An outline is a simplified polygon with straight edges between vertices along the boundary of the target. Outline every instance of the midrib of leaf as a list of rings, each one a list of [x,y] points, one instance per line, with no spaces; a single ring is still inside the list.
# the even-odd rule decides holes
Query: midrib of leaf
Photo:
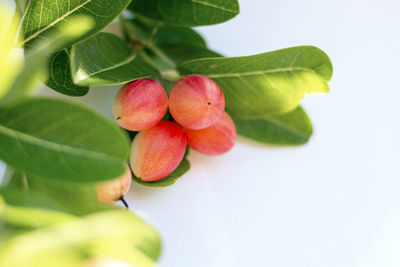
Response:
[[[0,125],[0,132],[10,137],[14,137],[18,141],[22,140],[29,143],[45,147],[51,150],[59,152],[61,155],[63,152],[67,152],[71,154],[82,155],[92,158],[101,160],[105,160],[111,162],[116,162],[119,160],[114,157],[105,155],[105,154],[93,151],[85,150],[56,143],[29,135]]]
[[[236,11],[228,9],[225,8],[214,4],[211,4],[211,3],[199,0],[190,0],[191,2],[204,5],[207,6],[218,9],[229,12],[236,14]]]
[[[136,58],[137,54],[133,54],[125,60],[115,65],[111,66],[107,68],[102,69],[98,71],[90,73],[86,73],[89,75],[80,77],[79,78],[78,80],[74,80],[74,82],[78,83],[83,80],[87,80],[86,79],[98,74],[101,73],[111,70],[116,69],[124,65],[128,64],[134,60]]]
[[[73,9],[69,11],[60,17],[58,18],[48,25],[40,29],[26,39],[25,38],[22,42],[22,44],[26,43],[31,40],[38,36],[38,35],[52,27],[56,24],[61,21],[66,17],[70,15],[79,9],[83,7],[87,4],[91,2],[93,0],[88,0],[83,3],[79,5]],[[42,15],[43,14],[40,14],[40,19]]]
[[[223,78],[236,77],[251,76],[258,75],[262,75],[270,73],[285,72],[290,72],[298,70],[304,70],[312,72],[318,75],[320,75],[317,73],[312,69],[301,67],[290,67],[288,68],[278,68],[269,70],[261,71],[240,72],[234,73],[213,74],[205,74],[210,78]]]
[[[138,55],[134,54],[133,54],[125,60],[119,63],[104,69],[91,73],[89,77],[104,72],[121,67],[122,66],[128,64],[133,61],[136,57]]]

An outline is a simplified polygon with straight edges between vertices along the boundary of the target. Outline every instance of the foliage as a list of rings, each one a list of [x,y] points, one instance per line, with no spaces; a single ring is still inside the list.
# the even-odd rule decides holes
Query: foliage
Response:
[[[101,114],[74,101],[35,97],[34,93],[42,82],[59,93],[76,97],[86,95],[92,86],[121,84],[143,77],[150,77],[159,81],[169,90],[172,84],[184,75],[194,73],[203,74],[217,82],[225,93],[227,110],[234,119],[239,134],[262,143],[278,145],[298,145],[306,143],[312,135],[312,123],[298,102],[309,93],[325,93],[329,91],[328,83],[332,75],[332,65],[327,55],[316,47],[307,46],[288,48],[256,55],[241,57],[225,57],[209,49],[203,37],[190,27],[221,23],[231,19],[240,13],[238,0],[117,0],[60,0],[16,0],[15,12],[8,6],[0,5],[0,126],[0,159],[9,165],[0,189],[0,266],[93,266],[101,262],[116,261],[137,266],[154,266],[160,254],[160,239],[154,229],[131,212],[114,206],[98,202],[95,189],[96,182],[116,178],[124,172],[129,153],[129,137],[133,138],[136,133],[124,131]],[[191,168],[186,155],[178,168],[168,177],[158,182],[147,183],[133,177],[139,183],[154,187],[170,186]],[[102,31],[108,26],[115,23],[121,28],[122,35]]]

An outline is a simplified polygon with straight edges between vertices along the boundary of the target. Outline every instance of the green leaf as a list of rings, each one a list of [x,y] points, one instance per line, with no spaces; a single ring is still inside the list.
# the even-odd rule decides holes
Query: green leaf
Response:
[[[279,145],[299,145],[307,143],[313,132],[312,123],[304,110],[299,106],[294,110],[285,114],[270,115],[263,118],[255,119],[234,119],[238,134],[266,144]]]
[[[233,18],[239,13],[239,4],[237,0],[182,0],[178,1],[172,0],[133,0],[129,8],[131,10],[136,14],[142,15],[158,21],[184,26],[193,26],[210,25],[224,22]]]
[[[237,118],[256,118],[275,113],[286,113],[296,108],[304,95],[311,93],[325,93],[329,91],[328,82],[332,75],[332,65],[328,56],[318,48],[310,46],[301,46],[250,56],[226,58],[214,58],[191,60],[180,65],[179,70],[184,74],[196,73],[205,75],[214,80],[223,90],[226,100],[226,109],[233,116]]]
[[[100,85],[121,84],[135,79],[147,77],[158,71],[141,58],[140,53],[133,51],[121,38],[109,33],[99,33],[99,34],[73,47],[71,51],[71,63],[73,79],[75,83],[83,86],[90,85]]]
[[[60,30],[59,27],[62,21],[69,21],[71,17],[78,14],[87,16],[91,18],[95,21],[95,26],[88,32],[82,36],[76,36],[76,38],[70,40],[62,47],[60,49],[66,48],[99,32],[119,16],[131,1],[132,0],[120,0],[116,1],[102,0],[73,0],[65,1],[43,0],[30,1],[22,23],[22,30],[24,38],[23,43],[30,47],[32,43],[39,39],[46,38],[48,34],[54,31]]]
[[[137,178],[134,174],[132,174],[133,180],[140,184],[151,187],[164,187],[169,186],[175,183],[177,179],[184,175],[190,168],[190,163],[187,159],[186,157],[188,153],[189,149],[188,149],[186,153],[185,157],[180,164],[171,174],[164,178],[160,180],[153,182],[146,182],[142,180]]]
[[[125,170],[125,163],[129,154],[129,140],[125,133],[110,121],[92,110],[80,105],[62,100],[42,98],[38,98],[25,101],[0,112],[0,158],[15,168],[30,174],[54,179],[74,181],[97,181],[110,179],[122,175]]]
[[[48,71],[48,80],[44,83],[49,87],[60,93],[71,96],[82,96],[87,94],[89,90],[89,87],[78,86],[73,83],[70,65],[70,58],[68,50],[64,49],[52,55],[49,62]]]

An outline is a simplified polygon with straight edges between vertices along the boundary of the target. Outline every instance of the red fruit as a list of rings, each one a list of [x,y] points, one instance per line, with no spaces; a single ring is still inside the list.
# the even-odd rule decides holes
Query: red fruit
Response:
[[[229,115],[225,112],[222,117],[218,122],[207,128],[198,130],[184,129],[187,135],[188,145],[195,150],[201,153],[208,155],[219,155],[224,153],[230,150],[233,146],[235,142],[236,138],[236,128],[233,121]]]
[[[194,74],[186,76],[177,82],[173,87],[170,93],[169,100],[169,106],[171,114],[175,120],[185,128],[194,129],[202,129],[210,126],[218,121],[221,117],[224,111],[225,105],[225,101],[224,96],[219,86],[212,80],[202,75]]]
[[[131,184],[132,178],[131,170],[130,169],[128,165],[126,163],[126,172],[121,176],[115,179],[98,183],[97,186],[97,196],[99,201],[104,202],[113,203],[120,199],[123,196],[128,192]]]
[[[164,88],[156,81],[149,79],[138,79],[123,86],[117,94],[114,100],[112,111],[115,119],[120,126],[131,131],[139,131],[148,129],[155,126],[157,123],[161,121],[167,110],[168,104],[168,97]]]
[[[144,181],[150,182],[159,180],[167,176],[178,167],[184,156],[187,144],[186,136],[180,126],[173,122],[169,121],[162,121],[152,128],[141,132],[136,135],[132,143],[130,162],[132,170],[136,177]]]

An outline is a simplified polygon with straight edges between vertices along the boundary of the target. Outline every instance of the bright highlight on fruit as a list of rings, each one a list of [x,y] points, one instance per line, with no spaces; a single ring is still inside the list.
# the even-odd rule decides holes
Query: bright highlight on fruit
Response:
[[[178,167],[184,156],[186,150],[187,142],[186,136],[180,126],[173,122],[169,121],[162,121],[151,129],[143,131],[136,135],[132,143],[130,159],[131,168],[136,177],[144,181],[150,182],[159,180],[167,176]]]
[[[125,85],[120,90],[115,97],[112,110],[113,112],[114,118],[121,127],[131,131],[139,131],[146,130],[154,126],[161,121],[167,110],[168,106],[168,97],[165,90],[162,85],[155,81],[150,79],[139,79]]]
[[[189,147],[203,154],[208,155],[219,155],[228,152],[233,146],[235,142],[236,138],[236,128],[233,121],[229,115],[225,112],[222,117],[218,122],[207,128],[198,130],[184,129],[187,135],[188,143]]]
[[[169,101],[169,106],[172,117],[181,125],[186,128],[193,129],[201,129],[209,127],[218,121],[221,117],[224,111],[225,105],[225,99],[221,89],[214,81],[202,75],[194,74],[184,77],[175,84],[170,92]]]
[[[132,179],[131,171],[128,165],[126,165],[126,169],[125,173],[121,176],[115,179],[98,183],[97,186],[97,196],[99,201],[104,202],[110,203],[114,203],[122,197],[129,191]]]

